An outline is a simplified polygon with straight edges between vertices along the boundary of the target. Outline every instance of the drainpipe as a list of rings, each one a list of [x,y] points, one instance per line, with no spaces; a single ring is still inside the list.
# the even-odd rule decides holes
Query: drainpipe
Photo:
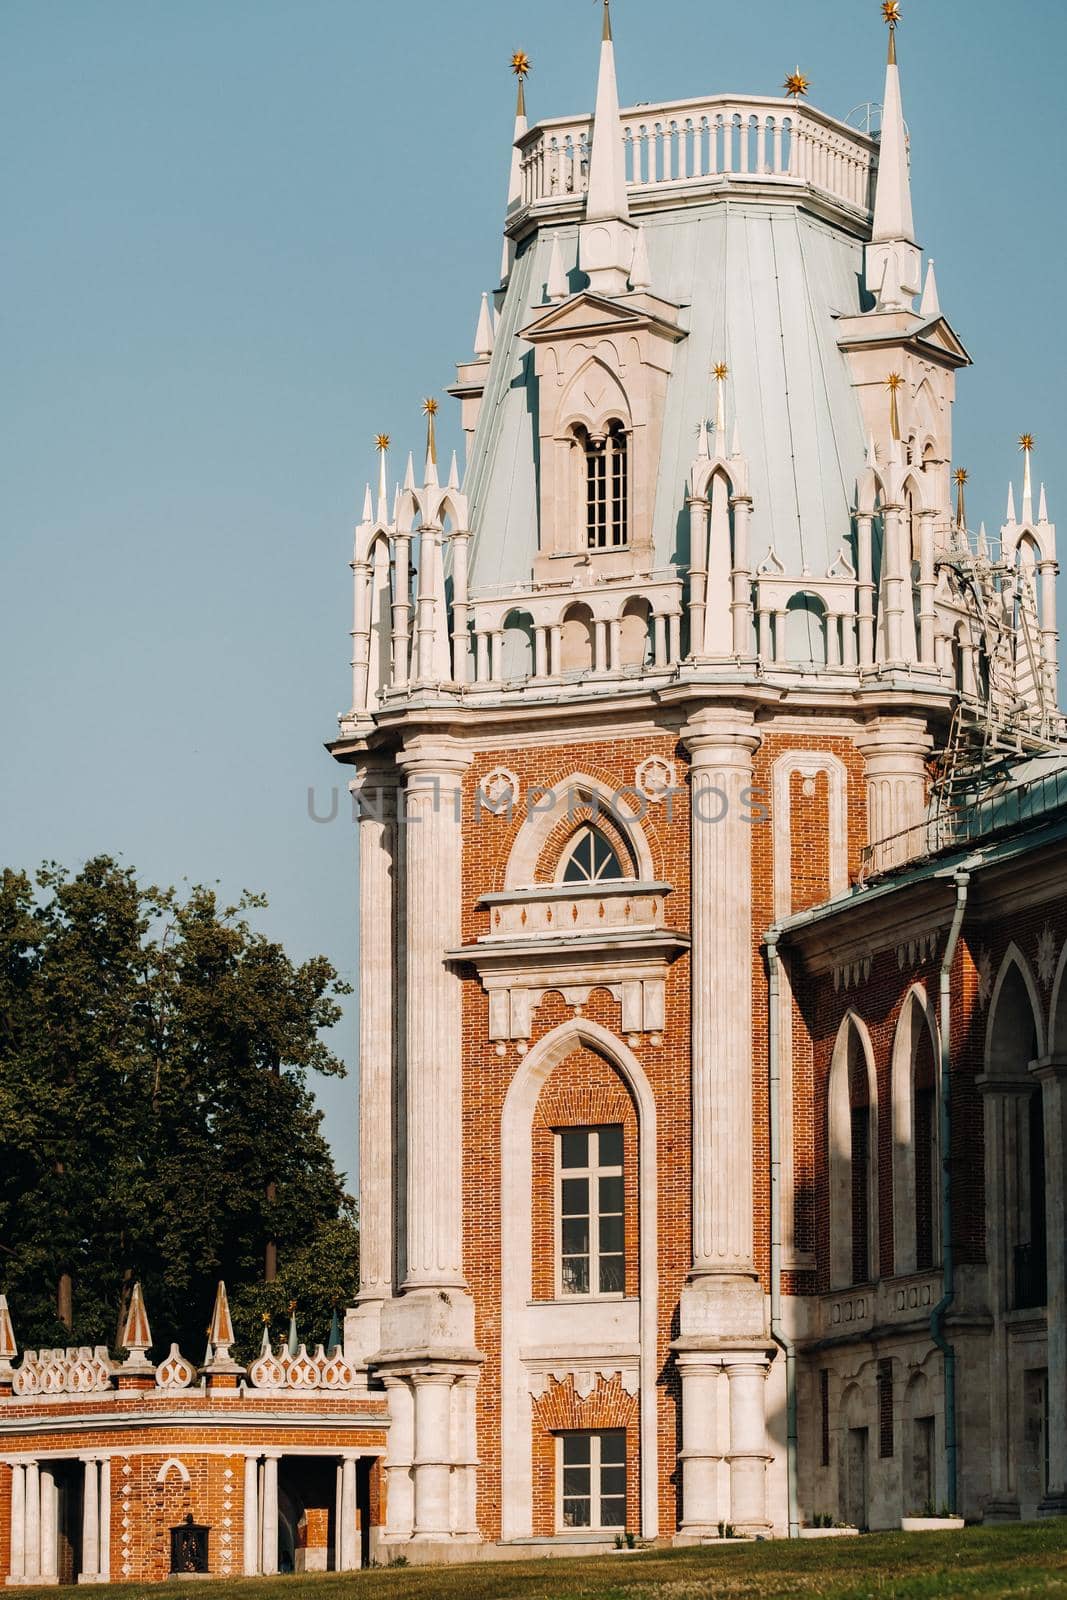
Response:
[[[771,1193],[771,1335],[785,1357],[787,1400],[787,1473],[789,1538],[798,1538],[800,1527],[798,1496],[798,1435],[795,1346],[783,1325],[781,1285],[782,1265],[780,1090],[781,1086],[780,1034],[780,961],[778,949],[779,931],[772,928],[765,936],[768,966],[769,1117]]]
[[[966,909],[970,874],[961,870],[954,875],[957,896],[955,909],[940,970],[940,1095],[939,1118],[941,1160],[941,1226],[943,1295],[929,1317],[931,1338],[943,1356],[945,1395],[945,1452],[948,1507],[953,1515],[957,1512],[956,1368],[954,1347],[946,1339],[944,1329],[945,1317],[955,1298],[951,1163],[951,973]]]

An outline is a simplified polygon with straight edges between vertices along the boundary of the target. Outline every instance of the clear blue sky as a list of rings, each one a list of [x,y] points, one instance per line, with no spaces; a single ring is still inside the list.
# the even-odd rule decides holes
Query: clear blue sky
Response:
[[[354,829],[307,820],[306,789],[345,783],[321,748],[347,701],[351,534],[379,428],[405,448],[420,441],[419,398],[444,386],[470,351],[480,291],[496,284],[513,107],[512,50],[532,54],[531,117],[591,109],[600,17],[588,0],[371,4],[357,0],[6,0],[0,11],[0,115],[3,131],[2,388],[0,395],[2,861],[31,868],[46,855],[74,866],[94,851],[117,852],[153,881],[218,880],[229,897],[247,885],[270,895],[265,925],[297,955],[323,950],[351,978],[356,954]],[[998,528],[1021,430],[1037,434],[1035,466],[1067,528],[1064,397],[1062,83],[1067,11],[1059,0],[1030,0],[1020,12],[988,0],[905,0],[900,46],[920,238],[936,258],[943,306],[978,363],[959,383],[957,458],[972,468],[969,511]],[[616,38],[624,103],[732,90],[774,94],[795,62],[812,77],[812,101],[837,115],[881,95],[885,37],[876,0],[712,4],[710,0],[616,0]],[[322,1091],[340,1166],[355,1173],[353,1079]],[[340,1053],[354,1061],[352,1017],[338,1033]]]

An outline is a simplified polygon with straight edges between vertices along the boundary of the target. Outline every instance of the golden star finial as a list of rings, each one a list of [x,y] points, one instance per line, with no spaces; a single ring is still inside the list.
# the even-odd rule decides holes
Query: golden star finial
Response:
[[[1034,450],[1035,446],[1035,438],[1032,433],[1026,432],[1021,435],[1019,441],[1019,446],[1020,450],[1028,454]]]
[[[969,480],[969,474],[967,469],[960,467],[955,470],[954,476],[954,480],[958,487],[963,487]]]
[[[531,72],[531,62],[527,52],[519,50],[515,52],[511,59],[511,69],[520,79],[524,79]]]
[[[294,1313],[297,1307],[297,1303],[295,1299],[289,1302],[289,1307],[288,1307],[290,1314]]]
[[[375,438],[375,447],[379,453],[385,452],[390,448],[391,440],[390,435],[386,433],[378,433]]]
[[[271,1322],[271,1315],[268,1311],[261,1313],[261,1319],[265,1326]]]
[[[714,365],[712,371],[715,378],[720,381],[724,381],[729,376],[729,369],[726,363],[720,362]]]
[[[902,387],[904,382],[903,377],[898,373],[894,372],[889,374],[886,380],[886,386],[890,391],[895,393]]]
[[[885,21],[892,29],[898,26],[901,20],[901,13],[900,0],[883,0],[882,9],[882,14]]]
[[[784,88],[788,96],[798,99],[807,95],[810,84],[810,79],[800,71],[798,64],[792,73],[787,76],[784,83]]]
[[[429,417],[435,416],[438,411],[438,401],[433,397],[427,397],[424,401],[422,407],[423,414]]]

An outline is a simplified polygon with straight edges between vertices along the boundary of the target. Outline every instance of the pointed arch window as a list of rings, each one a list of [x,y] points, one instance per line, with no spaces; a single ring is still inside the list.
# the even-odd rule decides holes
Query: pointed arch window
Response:
[[[585,467],[586,516],[587,547],[592,550],[619,548],[628,544],[629,463],[627,435],[622,423],[615,419],[609,424],[605,434],[595,436],[579,428],[578,435],[584,455]]]
[[[562,865],[561,881],[565,883],[596,883],[621,880],[627,876],[617,853],[603,833],[591,826],[584,826],[576,835]]]

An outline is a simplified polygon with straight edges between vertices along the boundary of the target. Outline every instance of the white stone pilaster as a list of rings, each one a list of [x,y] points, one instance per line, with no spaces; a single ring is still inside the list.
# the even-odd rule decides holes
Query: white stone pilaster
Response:
[[[448,1539],[452,1531],[450,1522],[451,1436],[451,1391],[455,1380],[453,1373],[433,1371],[414,1373],[413,1378],[415,1401],[414,1513],[414,1539],[426,1541]]]
[[[927,772],[925,763],[933,743],[924,724],[914,718],[879,719],[856,741],[866,765],[868,814],[868,838],[871,843],[888,840],[923,823],[926,815]],[[886,847],[874,864],[876,871],[895,864],[910,854],[907,838]]]
[[[414,1489],[412,1467],[414,1455],[414,1394],[410,1383],[406,1378],[386,1375],[384,1380],[389,1406],[390,1424],[386,1462],[386,1536],[391,1540],[410,1539],[414,1525]]]
[[[462,855],[461,782],[471,759],[455,741],[443,737],[414,739],[399,758],[406,775],[405,804],[406,991],[407,1169],[407,1274],[403,1289],[465,1288],[462,1254],[462,1127],[461,982],[444,955],[461,942]]]
[[[41,1581],[47,1583],[58,1582],[58,1497],[53,1467],[42,1465],[39,1476],[40,1512],[40,1555],[39,1570]]]
[[[737,1533],[755,1534],[769,1532],[770,1523],[767,1513],[767,1466],[771,1457],[767,1445],[765,1411],[765,1383],[768,1367],[765,1359],[751,1357],[746,1360],[727,1363],[726,1370],[729,1386],[730,1412],[730,1448],[729,1452],[731,1508],[730,1521]]]
[[[750,808],[741,796],[752,784],[752,756],[759,743],[751,718],[731,709],[708,708],[694,716],[682,736],[691,753],[692,929],[692,968],[693,1278],[725,1274],[753,1280],[752,1065],[752,908]]]
[[[95,1458],[84,1459],[82,1522],[81,1581],[97,1581],[99,1573],[99,1478],[98,1463]]]
[[[356,1472],[356,1458],[352,1455],[345,1455],[342,1461],[341,1474],[341,1518],[338,1544],[339,1550],[339,1570],[352,1572],[360,1567],[359,1534],[357,1525]]]
[[[21,1580],[25,1575],[26,1551],[26,1466],[17,1463],[12,1469],[10,1545],[10,1576],[13,1581]]]
[[[682,1433],[681,1469],[682,1473],[682,1514],[678,1543],[712,1537],[724,1517],[719,1505],[719,1475],[723,1452],[718,1443],[718,1416],[719,1386],[722,1380],[722,1363],[697,1354],[681,1354],[678,1358],[681,1381]]]
[[[279,1542],[278,1467],[280,1452],[267,1452],[264,1458],[262,1492],[262,1545],[260,1557],[260,1569],[263,1574],[269,1576],[277,1574],[279,1569]]]
[[[99,1568],[101,1582],[110,1582],[111,1574],[111,1457],[103,1457],[100,1462],[99,1511]]]
[[[259,1469],[258,1456],[246,1455],[244,1465],[243,1521],[243,1572],[246,1577],[256,1576],[259,1571],[260,1539],[259,1532]]]

